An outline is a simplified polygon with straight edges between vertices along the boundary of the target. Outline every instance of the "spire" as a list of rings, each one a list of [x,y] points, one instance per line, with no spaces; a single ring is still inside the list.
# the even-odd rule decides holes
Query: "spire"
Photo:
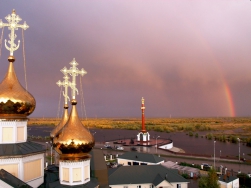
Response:
[[[62,82],[59,80],[56,84],[59,86],[63,86],[65,88],[65,92],[63,92],[64,100],[64,111],[63,116],[60,122],[52,131],[50,135],[51,139],[53,139],[53,138],[61,129],[66,123],[67,122],[69,117],[68,110],[68,100],[70,100],[69,96],[68,95],[68,87],[71,85],[71,81],[70,83],[69,78],[67,74],[65,74],[63,78],[64,78],[64,81]]]
[[[69,70],[65,67],[60,71],[64,73],[65,74],[70,74],[72,77],[72,81],[70,87],[71,85],[72,93],[72,99],[76,99],[76,90],[78,95],[78,91],[76,87],[76,76],[80,75],[83,76],[88,73],[82,68],[80,71],[77,67],[78,63],[74,60],[76,59],[74,57],[73,59],[70,63],[70,65],[72,65]]]
[[[76,76],[80,75],[82,76],[87,73],[83,68],[80,71],[76,66],[79,64],[74,59],[69,63],[73,66],[68,70],[65,66],[61,71],[66,75],[69,74],[72,76],[72,82],[66,84],[60,81],[56,84],[66,86],[70,86],[72,91],[72,101],[71,99],[72,109],[69,118],[65,125],[57,132],[53,139],[53,144],[54,148],[60,155],[60,159],[65,160],[76,160],[81,159],[90,158],[89,153],[95,144],[94,138],[92,134],[86,129],[80,120],[78,114],[76,106],[77,102],[75,98],[75,92],[78,91],[76,85]],[[64,95],[66,98],[66,91]]]
[[[15,40],[17,36],[16,37],[15,30],[18,30],[18,28],[21,28],[25,30],[29,28],[25,21],[23,25],[19,24],[18,24],[22,19],[17,15],[16,14],[15,10],[13,10],[11,16],[10,14],[4,18],[9,22],[4,24],[0,18],[0,28],[7,26],[10,31],[9,38],[11,40],[8,40],[9,46],[7,45],[7,41],[5,38],[5,45],[6,49],[10,51],[10,56],[13,56],[14,51],[15,51],[19,48],[20,40],[18,40],[18,44],[15,44]]]
[[[71,87],[72,84],[69,80],[69,78],[67,74],[65,72],[64,74],[64,78],[63,76],[64,80],[62,83],[60,80],[56,83],[59,87],[62,86],[65,88],[65,92],[63,92],[63,97],[64,95],[65,103],[64,103],[67,107],[68,105],[67,101],[69,100],[70,102],[70,99],[68,95],[68,89],[69,85]]]
[[[27,90],[23,88],[18,79],[16,75],[14,67],[14,63],[15,59],[14,56],[9,56],[8,60],[9,62],[9,67],[4,79],[3,80],[0,84],[0,118],[25,118],[33,112],[35,108],[36,104],[36,102],[34,98]]]
[[[145,118],[144,114],[145,108],[144,103],[144,99],[142,96],[141,102],[142,102],[141,106],[142,114],[142,128],[141,132],[145,133],[146,132],[145,125]]]

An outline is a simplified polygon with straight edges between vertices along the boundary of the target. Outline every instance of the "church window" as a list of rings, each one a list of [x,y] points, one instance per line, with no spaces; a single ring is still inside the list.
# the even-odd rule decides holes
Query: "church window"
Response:
[[[25,140],[24,135],[24,127],[17,127],[17,141],[24,141]]]
[[[9,142],[13,141],[13,128],[11,127],[3,127],[2,130],[2,141],[5,142]]]
[[[37,160],[26,162],[24,164],[24,181],[26,181],[26,182],[30,180],[38,178],[42,176],[42,171],[41,164],[42,166],[41,159],[39,159]]]
[[[83,180],[81,179],[82,175],[82,169],[80,168],[73,168],[73,182],[77,182]]]
[[[63,175],[62,180],[66,182],[69,182],[69,168],[62,168],[62,172],[63,170],[62,175]]]

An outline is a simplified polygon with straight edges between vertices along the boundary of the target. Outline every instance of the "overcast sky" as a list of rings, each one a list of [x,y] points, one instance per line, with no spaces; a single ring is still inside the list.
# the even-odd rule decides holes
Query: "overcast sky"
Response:
[[[60,88],[55,84],[59,80],[63,81],[63,74],[59,71],[66,66],[69,70],[73,57],[79,64],[78,69],[84,68],[88,72],[82,79],[83,94],[87,117],[141,117],[141,97],[145,97],[146,117],[209,117],[232,116],[251,116],[251,0],[113,0],[0,0],[0,19],[6,23],[5,17],[15,9],[17,14],[22,18],[21,25],[25,20],[30,27],[24,33],[24,42],[26,59],[28,86],[28,91],[35,97],[37,104],[36,108],[31,117],[56,117],[58,113],[58,107],[60,95]],[[14,54],[16,58],[15,67],[20,82],[25,86],[22,42],[19,48]],[[7,60],[9,53],[3,45],[0,60],[0,80],[4,78],[8,64]],[[5,27],[3,39],[8,39],[9,30]],[[85,113],[80,110],[81,102],[79,94],[78,103],[80,117]],[[22,40],[22,33],[20,29],[16,32],[18,40]],[[78,88],[81,92],[81,87],[78,82]],[[63,99],[60,104],[62,109]]]

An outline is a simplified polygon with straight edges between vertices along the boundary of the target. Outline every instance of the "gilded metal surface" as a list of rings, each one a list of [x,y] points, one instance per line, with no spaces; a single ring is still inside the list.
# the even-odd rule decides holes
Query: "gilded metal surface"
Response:
[[[95,141],[93,136],[84,126],[79,119],[76,107],[76,101],[72,101],[72,108],[71,113],[69,119],[65,125],[56,135],[53,139],[53,144],[54,148],[60,155],[60,159],[71,159],[75,160],[88,157],[88,154],[94,146],[95,145]]]
[[[36,104],[36,102],[33,96],[21,86],[15,73],[13,62],[16,60],[13,56],[10,56],[8,60],[10,62],[7,74],[3,80],[0,84],[0,118],[27,118],[25,117],[29,115],[34,111]]]
[[[68,111],[68,106],[65,106],[64,109],[64,113],[62,118],[59,124],[54,128],[50,134],[51,139],[53,139],[57,133],[61,130],[68,120],[69,116]]]
[[[10,55],[13,56],[14,51],[15,51],[19,48],[20,42],[20,40],[19,40],[17,45],[15,42],[16,37],[15,31],[19,29],[17,28],[23,28],[21,29],[25,30],[29,28],[25,21],[23,25],[19,24],[19,23],[22,19],[17,15],[16,14],[15,10],[13,10],[12,14],[5,17],[5,19],[9,22],[4,24],[0,18],[0,28],[5,27],[9,27],[7,28],[11,31],[9,35],[8,35],[10,40],[7,41],[5,38],[5,45],[6,49],[10,51]],[[7,43],[10,45],[9,47],[7,44]]]

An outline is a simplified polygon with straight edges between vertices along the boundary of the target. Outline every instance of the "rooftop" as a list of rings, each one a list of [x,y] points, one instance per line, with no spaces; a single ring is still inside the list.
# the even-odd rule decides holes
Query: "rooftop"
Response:
[[[155,185],[155,186],[165,180],[171,183],[174,182],[189,183],[186,179],[179,175],[177,170],[173,169],[168,169],[160,165],[139,165],[135,166],[122,166],[118,168],[115,170],[113,169],[108,171],[109,173],[109,183],[110,185],[131,184],[135,184],[150,183]]]
[[[162,161],[163,161],[165,160],[161,157],[158,157],[157,155],[145,153],[131,152],[125,152],[125,153],[119,156],[118,158],[123,159],[138,161],[146,162],[151,163],[158,163]]]

